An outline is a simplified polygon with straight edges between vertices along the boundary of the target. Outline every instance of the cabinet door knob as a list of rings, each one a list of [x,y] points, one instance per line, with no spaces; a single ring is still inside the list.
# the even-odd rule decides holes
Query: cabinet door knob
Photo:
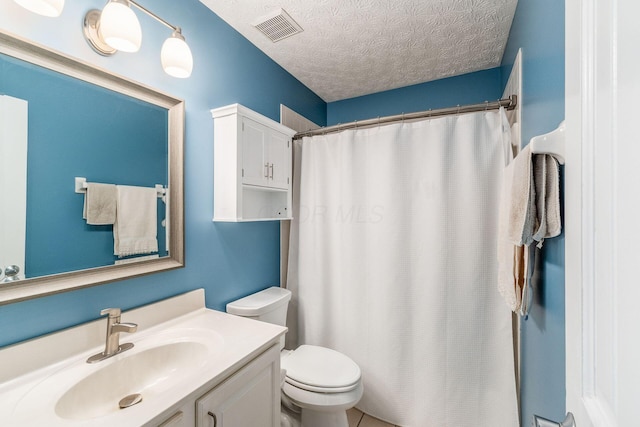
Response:
[[[270,168],[270,179],[274,180],[274,165],[275,164],[271,163]]]
[[[215,414],[209,410],[208,415],[212,417],[213,421],[213,427],[216,427],[217,425],[217,418]]]
[[[265,163],[265,178],[269,178],[269,163],[267,163],[269,162]]]

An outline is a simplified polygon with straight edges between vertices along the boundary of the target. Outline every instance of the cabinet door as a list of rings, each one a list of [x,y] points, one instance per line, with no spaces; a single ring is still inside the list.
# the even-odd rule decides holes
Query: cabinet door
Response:
[[[279,427],[280,412],[279,373],[279,346],[275,346],[198,400],[196,404],[197,412],[197,427],[246,427],[250,426],[271,427]]]
[[[269,128],[247,118],[242,118],[242,183],[246,184],[264,186],[268,185],[269,167],[265,154],[265,149],[269,135]]]
[[[181,411],[178,411],[178,412],[174,414],[166,420],[160,424],[159,425],[158,427],[187,427],[188,423],[187,425],[185,418],[185,414]]]
[[[267,146],[267,162],[269,166],[269,186],[277,188],[285,189],[289,188],[291,165],[291,150],[290,139],[285,135],[275,131],[271,131]]]

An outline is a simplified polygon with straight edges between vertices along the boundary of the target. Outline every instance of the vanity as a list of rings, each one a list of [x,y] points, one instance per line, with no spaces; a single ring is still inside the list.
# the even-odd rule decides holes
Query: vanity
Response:
[[[87,359],[104,350],[107,325],[105,318],[4,348],[0,350],[0,415],[2,426],[44,425],[49,426],[212,426],[219,427],[278,426],[280,422],[280,340],[287,328],[222,313],[205,307],[204,290],[200,289],[122,313],[122,321],[137,325],[137,331],[120,335],[121,345],[132,343],[132,348],[95,363],[87,363]]]

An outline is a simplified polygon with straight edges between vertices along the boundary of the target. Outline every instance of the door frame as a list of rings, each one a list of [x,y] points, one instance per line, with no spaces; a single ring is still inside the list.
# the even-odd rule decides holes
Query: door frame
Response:
[[[637,300],[640,296],[636,270],[640,263],[640,250],[636,241],[640,231],[637,218],[640,200],[636,195],[640,172],[637,162],[640,155],[634,114],[640,94],[640,61],[636,44],[640,36],[640,29],[635,21],[640,11],[640,5],[630,0],[568,0],[565,5],[565,104],[566,138],[565,196],[566,265],[565,269],[566,319],[566,408],[576,416],[576,424],[581,427],[633,425],[640,413],[634,398],[640,373],[636,360],[640,355],[640,346],[636,337],[640,316],[637,312]]]

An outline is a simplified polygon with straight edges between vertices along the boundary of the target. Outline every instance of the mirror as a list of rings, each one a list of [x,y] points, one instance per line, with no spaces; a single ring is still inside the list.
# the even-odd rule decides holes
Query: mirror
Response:
[[[14,245],[0,240],[0,256],[13,259],[13,252],[24,253],[25,279],[0,283],[0,304],[51,294],[180,267],[184,265],[183,179],[184,102],[178,99],[6,33],[0,32],[0,136],[4,148],[0,149],[0,186],[5,194],[11,194],[12,208],[0,212],[4,225],[1,234],[21,236]],[[122,264],[113,253],[113,225],[88,225],[83,218],[84,194],[76,194],[74,177],[84,177],[87,181],[141,187],[165,186],[165,196],[159,195],[157,206],[157,256],[126,259]],[[12,261],[0,259],[0,266],[6,268]],[[26,146],[18,149],[21,138]]]

